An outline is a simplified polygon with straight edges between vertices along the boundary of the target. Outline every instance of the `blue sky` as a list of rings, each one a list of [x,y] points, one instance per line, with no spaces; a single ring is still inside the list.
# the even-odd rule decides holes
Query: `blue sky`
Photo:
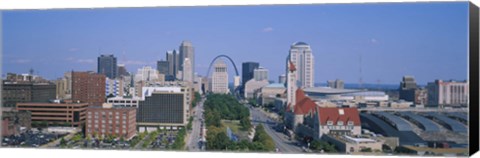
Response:
[[[196,63],[196,72],[205,76],[209,64],[215,56],[222,54],[232,57],[240,70],[242,62],[253,61],[270,70],[270,79],[275,80],[285,71],[285,60],[291,44],[297,41],[303,41],[311,45],[315,58],[315,82],[319,83],[338,78],[348,83],[358,83],[360,76],[359,59],[362,55],[362,76],[364,83],[373,83],[398,84],[403,75],[414,75],[419,85],[437,79],[447,79],[463,80],[467,78],[468,24],[468,2],[456,2],[454,3],[412,3],[354,4],[291,5],[269,6],[185,7],[88,9],[40,10],[3,11],[3,72],[26,73],[31,67],[40,75],[50,79],[61,77],[64,72],[72,70],[79,71],[96,70],[96,58],[101,54],[115,54],[118,58],[119,64],[126,64],[128,71],[134,71],[144,65],[155,66],[155,61],[165,58],[165,51],[178,48],[182,40],[190,40],[195,47]]]

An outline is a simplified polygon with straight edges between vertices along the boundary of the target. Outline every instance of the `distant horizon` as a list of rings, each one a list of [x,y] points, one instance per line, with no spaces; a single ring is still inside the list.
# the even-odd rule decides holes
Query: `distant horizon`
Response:
[[[332,4],[264,6],[183,7],[135,8],[91,9],[39,10],[2,11],[3,21],[3,77],[7,73],[27,73],[30,68],[34,69],[36,74],[50,80],[61,78],[66,71],[97,71],[96,58],[102,54],[115,54],[119,64],[124,64],[130,73],[135,73],[138,68],[145,66],[156,68],[156,61],[165,60],[165,53],[170,50],[178,50],[182,40],[190,40],[195,50],[195,69],[198,74],[204,76],[212,59],[221,54],[231,56],[240,72],[242,62],[252,61],[269,70],[269,80],[278,81],[278,76],[285,73],[285,62],[291,44],[298,41],[305,42],[311,46],[315,61],[314,83],[321,83],[338,78],[347,83],[359,83],[360,77],[364,83],[398,84],[405,75],[413,75],[418,83],[428,83],[437,79],[448,80],[466,80],[468,73],[468,2],[433,2],[427,3]],[[233,78],[233,71],[229,70],[229,81]],[[232,65],[227,61],[228,69],[233,69]]]

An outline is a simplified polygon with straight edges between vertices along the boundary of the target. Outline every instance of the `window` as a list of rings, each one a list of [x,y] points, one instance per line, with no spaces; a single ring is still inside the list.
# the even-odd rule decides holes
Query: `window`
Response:
[[[343,126],[343,121],[339,121],[338,120],[337,125],[342,126]]]
[[[350,126],[354,125],[353,121],[348,121],[348,125],[350,125]]]
[[[333,121],[327,121],[327,125],[333,125]]]

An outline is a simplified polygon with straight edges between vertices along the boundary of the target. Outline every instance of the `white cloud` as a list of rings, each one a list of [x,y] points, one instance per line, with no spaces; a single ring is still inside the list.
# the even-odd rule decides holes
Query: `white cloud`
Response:
[[[18,60],[13,60],[12,63],[21,64],[29,63],[32,61],[29,59],[16,59]]]
[[[262,28],[262,32],[271,32],[275,30],[271,27],[267,27],[263,29]]]

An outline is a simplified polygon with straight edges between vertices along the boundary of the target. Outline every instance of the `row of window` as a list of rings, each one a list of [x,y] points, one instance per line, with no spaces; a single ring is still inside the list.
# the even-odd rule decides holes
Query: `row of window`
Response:
[[[339,126],[343,126],[344,124],[344,122],[342,121],[337,121],[337,125]],[[347,125],[351,126],[355,124],[354,123],[353,121],[349,121],[348,120]],[[327,125],[333,125],[333,121],[327,121]]]

